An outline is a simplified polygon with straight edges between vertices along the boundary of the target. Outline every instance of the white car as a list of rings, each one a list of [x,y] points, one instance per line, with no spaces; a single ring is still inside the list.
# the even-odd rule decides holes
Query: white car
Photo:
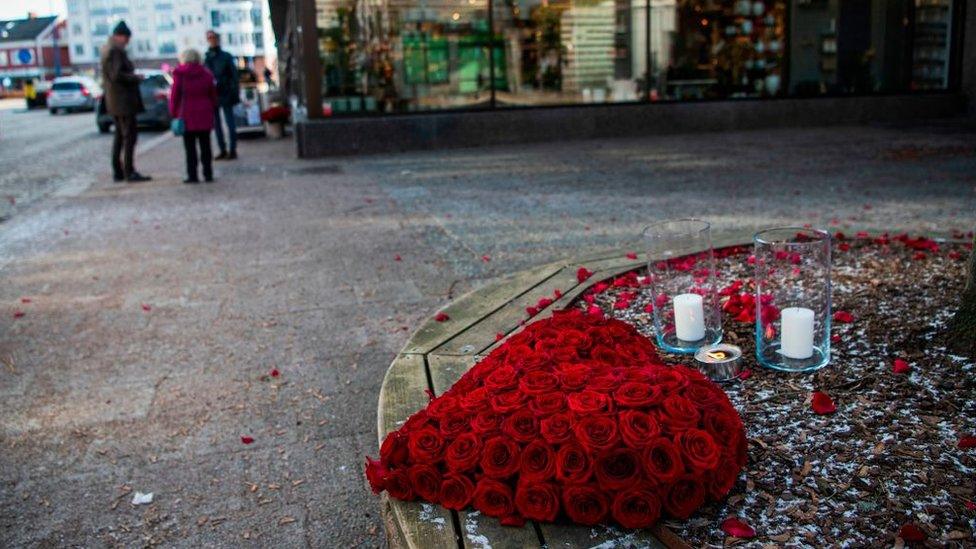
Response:
[[[95,110],[103,91],[96,81],[88,77],[76,76],[55,78],[47,94],[47,106],[51,114],[56,114],[60,111],[85,110]]]

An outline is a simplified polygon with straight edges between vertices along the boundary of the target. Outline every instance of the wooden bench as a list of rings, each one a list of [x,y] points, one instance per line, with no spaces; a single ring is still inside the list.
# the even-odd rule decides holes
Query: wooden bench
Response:
[[[585,259],[552,263],[516,274],[497,283],[477,290],[450,304],[443,310],[450,318],[444,322],[428,321],[412,337],[395,359],[386,374],[380,393],[378,409],[378,439],[380,444],[388,433],[399,428],[407,418],[428,403],[427,390],[439,395],[450,387],[474,364],[498,345],[496,334],[512,335],[526,318],[526,307],[535,305],[541,297],[551,297],[558,288],[563,296],[532,319],[543,319],[555,310],[564,308],[593,284],[641,267],[645,261],[627,258],[623,251]],[[383,494],[382,511],[390,546],[414,549],[484,547],[499,549],[511,547],[688,547],[662,524],[648,530],[629,531],[605,526],[589,527],[561,524],[528,523],[522,528],[503,527],[497,521],[470,509],[458,513],[439,506],[420,502],[403,502]],[[739,231],[715,241],[716,247],[749,242],[750,233]],[[577,279],[578,267],[585,267],[595,273],[581,284]],[[699,250],[676,250],[675,253],[692,253]]]

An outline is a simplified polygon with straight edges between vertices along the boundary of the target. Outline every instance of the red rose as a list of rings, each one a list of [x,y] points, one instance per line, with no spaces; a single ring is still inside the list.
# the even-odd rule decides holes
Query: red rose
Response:
[[[465,475],[449,473],[443,477],[438,496],[440,504],[446,508],[456,510],[461,510],[467,507],[473,496],[475,487],[471,480]]]
[[[505,365],[497,368],[490,373],[483,381],[484,386],[489,392],[494,393],[506,389],[512,388],[516,386],[518,381],[518,376],[517,372],[513,367]]]
[[[593,466],[588,454],[582,446],[576,443],[571,442],[560,447],[556,455],[556,477],[560,482],[570,484],[576,484],[585,482],[590,478]]]
[[[669,367],[658,367],[654,373],[653,378],[653,384],[657,386],[666,394],[672,394],[682,389],[687,386],[688,381],[683,368],[679,367],[667,368]]]
[[[608,411],[611,403],[610,399],[604,394],[589,390],[578,392],[567,395],[567,404],[569,409],[578,414],[584,415],[585,414],[602,413]]]
[[[523,408],[511,414],[502,424],[502,433],[518,442],[525,443],[531,442],[537,438],[539,431],[539,421],[531,411]]]
[[[366,456],[366,477],[374,494],[378,494],[385,489],[386,479],[389,473],[381,460],[374,460]]]
[[[640,480],[641,474],[640,456],[635,450],[628,448],[615,448],[599,456],[596,460],[594,471],[599,486],[605,491],[618,490],[631,486]]]
[[[661,429],[655,418],[646,413],[634,410],[627,410],[619,413],[618,418],[620,435],[625,444],[631,448],[640,449],[644,447],[660,435]]]
[[[684,463],[697,473],[713,469],[718,463],[720,455],[720,449],[708,433],[699,429],[690,429],[678,433],[675,437],[675,443],[681,451]]]
[[[589,349],[592,342],[591,338],[585,332],[574,329],[564,329],[559,332],[557,339],[560,346],[571,348],[581,351],[585,351]]]
[[[439,432],[430,427],[427,427],[410,433],[408,446],[410,459],[412,463],[426,463],[433,464],[440,460],[444,449],[444,440]]]
[[[504,415],[498,413],[493,411],[485,411],[476,415],[470,424],[473,431],[483,436],[492,435],[499,431],[502,423],[504,419]]]
[[[710,499],[714,501],[718,501],[725,497],[732,489],[738,477],[739,472],[741,468],[735,461],[733,456],[725,453],[720,459],[717,467],[706,475],[706,488]]]
[[[684,473],[684,466],[678,450],[671,441],[664,437],[659,437],[650,443],[644,451],[644,467],[647,477],[651,480],[663,485],[673,482]]]
[[[728,403],[728,400],[724,393],[710,382],[705,380],[691,382],[684,390],[684,396],[696,404],[700,409],[714,411],[719,410],[723,410]]]
[[[557,366],[557,376],[563,389],[569,391],[581,390],[585,385],[592,371],[590,367],[583,364],[564,363]]]
[[[527,445],[521,453],[520,477],[519,482],[539,482],[548,480],[555,474],[556,466],[556,456],[555,452],[551,446],[538,440]]]
[[[659,498],[650,490],[634,488],[618,493],[614,499],[611,508],[613,518],[622,526],[626,528],[646,528],[657,522],[660,517],[661,507]]]
[[[706,413],[702,421],[703,427],[712,437],[715,441],[723,446],[728,447],[732,446],[737,442],[737,438],[743,434],[743,427],[741,421],[738,416],[732,409],[725,413],[717,412],[712,412]]]
[[[427,411],[428,415],[434,419],[441,420],[446,417],[456,414],[460,409],[460,405],[457,399],[447,395],[444,395],[439,398],[433,400],[428,404]]]
[[[396,469],[390,471],[385,480],[385,488],[391,497],[405,501],[411,501],[415,499],[415,494],[406,469]]]
[[[408,458],[408,436],[400,431],[393,431],[387,435],[382,444],[380,450],[380,460],[384,463],[390,465],[404,465]]]
[[[455,415],[441,419],[439,423],[439,431],[444,437],[449,439],[469,430],[471,422],[469,417],[460,413]]]
[[[516,390],[512,390],[494,394],[491,398],[491,407],[493,411],[503,414],[521,408],[526,399],[526,395],[520,391]]]
[[[590,451],[600,451],[610,449],[619,439],[617,425],[613,419],[602,416],[596,416],[592,417],[586,417],[580,420],[572,427],[577,440],[583,447]]]
[[[515,504],[518,512],[527,519],[548,522],[554,521],[559,511],[559,490],[554,484],[545,482],[537,483],[520,482],[517,488],[515,496]]]
[[[704,487],[701,481],[697,478],[689,475],[681,477],[672,485],[668,494],[664,501],[664,507],[668,514],[677,519],[686,519],[704,503],[705,493]]]
[[[602,522],[609,512],[609,504],[607,496],[597,487],[590,485],[572,485],[563,489],[562,498],[563,508],[570,519],[579,524],[591,526]]]
[[[536,395],[529,403],[529,410],[538,417],[543,417],[551,415],[564,410],[566,406],[566,399],[562,392],[556,390],[544,394]]]
[[[552,391],[558,387],[559,381],[558,377],[554,374],[546,371],[537,370],[525,373],[519,381],[519,388],[525,393],[531,395],[537,395]]]
[[[503,436],[497,436],[488,440],[484,446],[480,463],[485,475],[492,478],[504,478],[514,474],[520,467],[520,447],[513,441]]]
[[[572,423],[569,416],[563,413],[558,413],[542,420],[540,424],[540,432],[544,440],[552,444],[559,444],[570,440],[572,433]]]
[[[438,502],[438,498],[441,481],[441,475],[437,468],[426,464],[415,464],[409,468],[408,475],[413,490],[420,498],[434,503]]]
[[[497,517],[503,517],[513,514],[514,507],[511,489],[506,484],[487,478],[482,478],[477,484],[473,496],[473,506],[478,510],[488,516]]]
[[[459,472],[470,470],[477,465],[481,457],[481,443],[479,437],[472,433],[462,433],[448,447],[444,458],[449,469]]]
[[[700,414],[695,404],[686,398],[673,394],[664,399],[662,406],[662,418],[661,425],[664,430],[672,433],[684,429],[696,427],[700,418]]]
[[[490,408],[490,403],[489,399],[490,393],[485,387],[478,387],[459,397],[459,402],[462,409],[469,412],[477,412],[486,410]]]
[[[591,377],[587,384],[587,389],[599,393],[604,393],[608,394],[619,386],[619,379],[610,373],[606,373],[598,376]],[[608,407],[607,405],[608,411],[612,411],[612,400],[607,396]]]
[[[604,363],[605,365],[614,366],[618,365],[620,361],[619,353],[610,347],[605,345],[597,345],[591,350],[590,355],[592,359],[598,362]]]
[[[634,382],[624,382],[613,394],[614,403],[622,407],[629,408],[646,407],[655,405],[661,402],[663,398],[663,394],[658,387],[646,383]]]

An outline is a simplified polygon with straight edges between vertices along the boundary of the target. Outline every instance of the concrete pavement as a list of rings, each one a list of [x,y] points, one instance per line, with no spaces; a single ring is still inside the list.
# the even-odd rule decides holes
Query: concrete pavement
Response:
[[[369,493],[361,472],[362,455],[376,452],[375,407],[382,374],[417,323],[453,297],[505,273],[561,257],[632,245],[642,226],[654,219],[692,215],[711,219],[717,228],[807,222],[841,228],[848,223],[894,230],[970,230],[976,223],[976,128],[959,122],[921,126],[762,131],[492,148],[316,161],[296,161],[292,142],[242,141],[240,162],[219,164],[215,185],[181,185],[182,150],[175,138],[162,142],[137,162],[155,181],[135,186],[111,184],[106,168],[88,191],[46,197],[0,226],[0,489],[0,538],[12,545],[130,545],[323,547],[384,545],[376,498]],[[155,493],[150,505],[130,505],[134,491]],[[102,166],[101,150],[78,162],[79,166]]]

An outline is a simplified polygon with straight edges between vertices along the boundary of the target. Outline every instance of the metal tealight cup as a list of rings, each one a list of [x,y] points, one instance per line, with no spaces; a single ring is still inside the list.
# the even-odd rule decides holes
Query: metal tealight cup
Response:
[[[721,382],[737,379],[742,369],[742,350],[737,346],[726,344],[719,344],[702,347],[695,352],[695,359],[699,370],[711,380]]]

